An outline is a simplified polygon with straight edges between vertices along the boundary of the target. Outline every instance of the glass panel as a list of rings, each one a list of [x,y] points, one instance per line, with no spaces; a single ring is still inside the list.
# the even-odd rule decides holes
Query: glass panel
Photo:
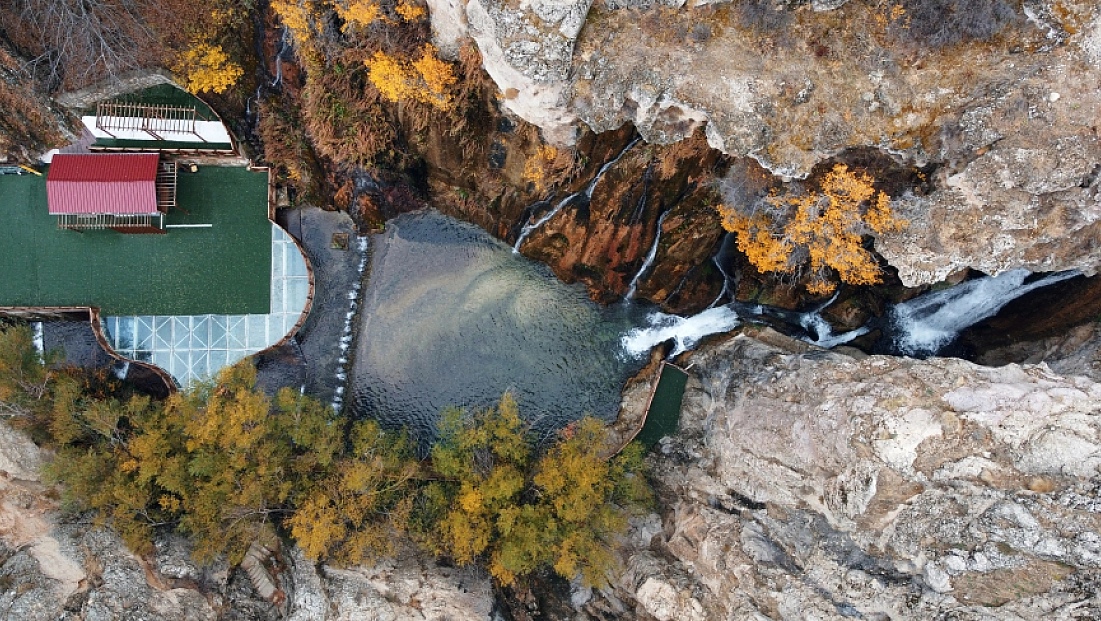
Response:
[[[200,316],[192,318],[192,325],[190,345],[191,349],[206,349],[209,345],[209,341],[210,323],[209,316]]]
[[[134,347],[135,335],[134,317],[119,317],[118,322],[117,350],[121,351],[132,351]]]
[[[118,332],[117,325],[118,325],[118,321],[117,317],[105,317],[102,323],[102,326],[105,332],[105,336],[110,344],[117,349],[117,342],[116,340]]]
[[[278,243],[274,243],[272,247],[272,273],[273,279],[281,277],[284,272],[283,267],[283,261],[286,248],[284,244]]]
[[[173,337],[172,346],[176,349],[183,349],[187,348],[190,340],[190,316],[182,316],[180,317],[173,317]]]
[[[153,349],[153,317],[137,317],[137,335],[136,348],[140,350],[149,350]]]
[[[245,348],[247,345],[245,318],[242,316],[231,316],[227,318],[227,327],[229,336],[228,341],[228,348],[235,349]]]
[[[191,354],[191,366],[193,374],[196,379],[206,379],[212,375],[211,370],[209,367],[208,352],[204,351],[193,351]]]
[[[154,317],[154,327],[156,336],[154,342],[154,349],[167,349],[171,348],[172,342],[172,325],[171,318],[167,317]]]
[[[267,334],[266,315],[248,315],[248,348],[255,350],[266,348],[269,344],[267,340]]]
[[[227,366],[232,365],[244,358],[247,354],[247,352],[243,350],[231,350],[228,352],[227,362]]]
[[[227,352],[224,350],[211,350],[208,355],[208,358],[211,370],[211,377],[218,371],[227,366]]]
[[[271,302],[270,309],[272,313],[283,312],[284,302],[284,280],[278,279],[280,280],[273,280],[271,288]]]
[[[307,280],[303,279],[287,280],[286,305],[286,311],[297,316],[304,309],[309,290],[309,284]]]
[[[212,316],[210,322],[210,348],[227,348],[227,341],[226,316]]]
[[[287,276],[307,277],[307,273],[304,260],[301,254],[296,247],[288,244],[287,251],[287,268],[286,272]]]

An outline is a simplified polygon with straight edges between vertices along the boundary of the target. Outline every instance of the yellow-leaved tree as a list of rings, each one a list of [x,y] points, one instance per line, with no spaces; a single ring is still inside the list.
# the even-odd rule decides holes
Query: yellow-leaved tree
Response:
[[[208,91],[216,93],[221,93],[236,84],[244,72],[240,65],[232,61],[220,46],[208,43],[198,43],[183,53],[177,62],[177,72],[184,77],[188,91],[195,94]]]
[[[580,574],[589,585],[604,585],[614,564],[613,540],[625,531],[630,510],[649,501],[640,447],[633,445],[615,457],[609,457],[607,430],[601,422],[589,417],[568,427],[557,442],[538,460],[525,438],[526,428],[520,419],[515,401],[506,393],[497,407],[467,415],[461,410],[448,410],[441,425],[441,439],[432,451],[433,468],[443,480],[428,485],[422,498],[426,520],[420,536],[439,554],[445,555],[461,565],[483,560],[498,583],[512,585],[518,577],[548,566],[569,580]]]
[[[410,100],[429,104],[441,110],[449,110],[452,105],[452,97],[449,90],[458,81],[452,65],[440,59],[435,47],[427,43],[422,49],[420,57],[412,62],[378,51],[369,59],[364,62],[368,68],[370,81],[386,99],[396,102]]]
[[[820,182],[820,191],[789,194],[770,193],[762,207],[748,214],[732,206],[720,205],[718,209],[725,229],[736,234],[737,246],[758,270],[795,275],[802,271],[809,274],[808,291],[814,294],[829,294],[838,286],[834,277],[851,284],[874,284],[880,282],[881,271],[873,255],[863,245],[864,235],[878,235],[901,230],[909,223],[893,215],[887,195],[873,187],[874,180],[865,173],[852,171],[838,163]]]

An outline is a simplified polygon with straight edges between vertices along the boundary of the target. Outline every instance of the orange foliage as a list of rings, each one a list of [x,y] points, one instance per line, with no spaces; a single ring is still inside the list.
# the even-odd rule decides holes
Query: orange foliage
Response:
[[[866,174],[849,171],[847,167],[839,164],[821,181],[821,193],[813,192],[793,196],[772,194],[765,200],[771,208],[747,216],[730,207],[720,205],[718,209],[725,229],[736,234],[738,247],[760,271],[793,274],[806,267],[812,276],[807,290],[814,294],[828,294],[837,287],[830,277],[834,271],[842,282],[853,284],[872,284],[880,282],[880,269],[870,252],[864,249],[862,242],[865,234],[881,234],[901,230],[908,223],[892,214],[887,195],[873,188],[873,179]]]
[[[415,0],[400,0],[395,7],[395,11],[407,22],[413,22],[423,18],[426,14],[426,9],[415,3]]]
[[[333,7],[339,16],[345,22],[342,30],[346,31],[353,26],[367,27],[381,16],[381,5],[375,0],[346,0],[333,3]]]
[[[550,169],[558,158],[558,151],[555,147],[548,145],[541,145],[535,151],[525,162],[523,177],[524,181],[532,183],[536,194],[541,194],[546,188],[548,179],[551,175]]]
[[[449,90],[457,81],[452,65],[439,59],[434,46],[427,44],[423,48],[421,58],[411,63],[380,51],[365,62],[369,70],[369,79],[384,97],[391,101],[400,101],[411,100],[429,104],[441,110],[451,109],[452,99]]]
[[[182,54],[177,64],[177,72],[183,76],[189,93],[197,93],[208,91],[221,93],[235,84],[243,74],[243,69],[236,63],[232,62],[220,46],[203,43],[197,43]]]

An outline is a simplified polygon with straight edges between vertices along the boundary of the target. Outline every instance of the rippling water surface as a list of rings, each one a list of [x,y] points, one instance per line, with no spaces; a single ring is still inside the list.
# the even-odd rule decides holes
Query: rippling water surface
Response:
[[[388,223],[386,234],[374,238],[375,252],[361,313],[352,376],[352,405],[358,414],[372,416],[392,427],[408,427],[423,446],[433,439],[440,409],[452,405],[475,408],[489,407],[508,389],[518,399],[522,414],[539,434],[546,434],[588,413],[610,421],[617,413],[620,390],[628,377],[640,369],[643,360],[623,353],[620,337],[644,320],[648,307],[638,304],[619,304],[605,309],[590,301],[581,285],[564,285],[545,266],[513,253],[511,248],[478,228],[433,212],[405,215]]]

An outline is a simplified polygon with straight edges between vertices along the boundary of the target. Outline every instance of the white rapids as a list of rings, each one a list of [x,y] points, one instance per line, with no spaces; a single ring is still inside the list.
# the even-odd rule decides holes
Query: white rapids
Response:
[[[1032,273],[1024,269],[1015,269],[993,277],[977,278],[944,290],[924,295],[893,307],[890,318],[896,332],[895,343],[899,351],[906,355],[932,354],[950,343],[965,329],[996,314],[1009,302],[1036,289],[1078,276],[1080,272],[1074,270],[1050,274],[1026,284],[1025,280]]]

